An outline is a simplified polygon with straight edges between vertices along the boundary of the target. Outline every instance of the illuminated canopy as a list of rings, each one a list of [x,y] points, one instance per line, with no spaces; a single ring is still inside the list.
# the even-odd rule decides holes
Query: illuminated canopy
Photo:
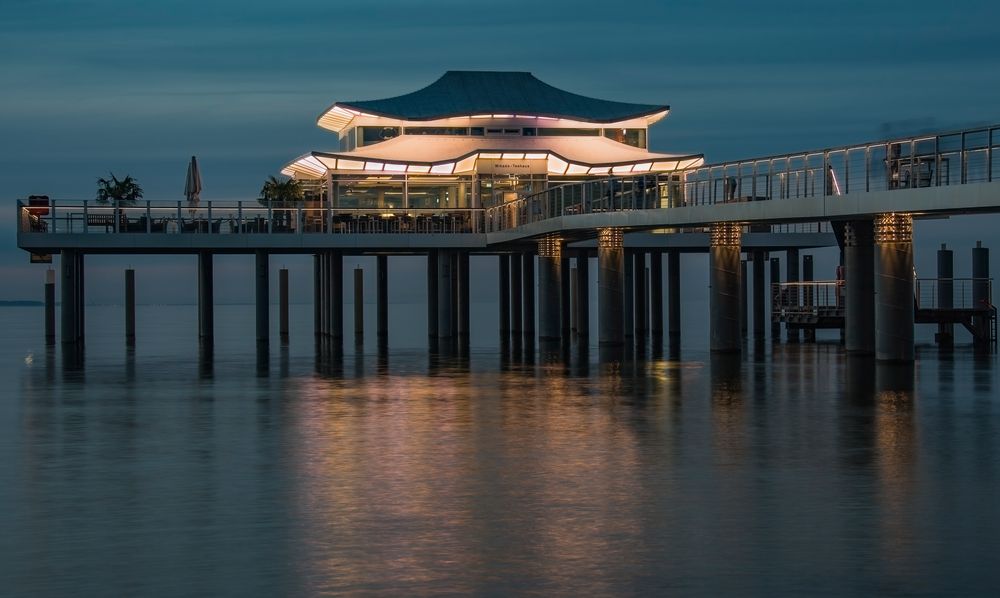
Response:
[[[618,143],[603,137],[550,138],[528,137],[506,138],[475,138],[456,136],[400,136],[375,145],[348,152],[312,152],[301,157],[287,166],[282,173],[305,178],[323,177],[327,171],[363,171],[367,172],[448,174],[471,171],[476,168],[476,160],[547,160],[546,172],[555,175],[601,175],[670,171],[702,165],[703,156],[655,153]]]
[[[356,116],[375,116],[412,121],[424,121],[472,115],[547,117],[594,123],[614,123],[644,117],[651,123],[663,117],[670,108],[665,105],[637,104],[591,98],[562,90],[541,81],[528,72],[448,71],[431,85],[414,92],[386,99],[339,102],[327,109],[318,119],[319,126],[338,132],[342,131]]]

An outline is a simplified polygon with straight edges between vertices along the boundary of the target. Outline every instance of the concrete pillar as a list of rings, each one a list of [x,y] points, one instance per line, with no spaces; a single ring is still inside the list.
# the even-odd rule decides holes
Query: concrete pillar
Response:
[[[436,338],[438,334],[438,304],[439,300],[438,295],[438,250],[431,250],[428,252],[427,269],[427,278],[428,336],[432,338]]]
[[[982,309],[986,307],[991,299],[990,290],[989,249],[982,246],[982,242],[978,240],[976,246],[972,251],[972,294],[973,308]],[[978,337],[974,337],[974,348],[979,351],[988,351],[990,347],[990,318],[988,314],[974,316],[973,321],[973,327],[977,332]]]
[[[721,223],[712,225],[710,255],[710,324],[711,338],[710,347],[713,352],[740,352],[741,346],[739,309],[740,275],[740,253],[741,229],[739,224],[729,223]]]
[[[804,255],[802,258],[802,278],[803,282],[811,282],[814,280],[813,259],[813,255]],[[805,306],[811,307],[815,299],[814,289],[810,286],[806,286],[803,290],[804,296],[803,302]],[[816,338],[816,328],[807,328],[803,330],[803,337],[806,342],[815,342]]]
[[[561,315],[562,297],[561,269],[562,263],[562,240],[556,237],[548,237],[539,241],[538,250],[538,296],[539,338],[543,340],[557,340],[561,337],[562,319]]]
[[[511,289],[511,331],[513,339],[517,342],[522,334],[523,328],[523,293],[522,289],[523,281],[523,276],[522,269],[523,261],[517,253],[510,255],[511,267],[510,281]]]
[[[356,267],[353,272],[353,286],[354,296],[353,300],[354,314],[354,332],[356,337],[361,337],[364,333],[364,293],[363,289],[364,283],[364,270],[360,267]]]
[[[609,346],[620,346],[624,344],[624,321],[623,314],[625,265],[624,261],[623,234],[622,229],[608,228],[598,230],[598,312],[599,344]]]
[[[914,358],[914,315],[912,217],[908,214],[881,214],[876,218],[875,235],[877,252],[876,305],[876,356],[879,361],[913,362]]]
[[[342,340],[344,331],[343,321],[344,303],[343,256],[341,252],[328,252],[328,293],[329,297],[328,306],[329,334],[335,340]]]
[[[571,330],[572,326],[571,317],[571,308],[570,304],[571,296],[571,286],[569,277],[570,259],[569,257],[564,256],[560,258],[559,273],[560,295],[560,330],[561,338],[569,340],[571,337]]]
[[[75,290],[76,306],[76,333],[78,342],[83,343],[85,339],[85,280],[84,253],[78,251],[75,256],[76,262],[76,286]]]
[[[130,268],[125,270],[125,291],[124,295],[125,311],[125,334],[127,345],[134,345],[135,339],[135,270]]]
[[[458,335],[463,344],[468,344],[471,334],[471,318],[470,311],[471,307],[470,298],[470,254],[466,251],[458,252],[458,282],[459,286],[457,306],[459,315],[458,320]]]
[[[634,281],[634,259],[632,250],[625,250],[624,265],[624,279],[623,324],[625,339],[634,338],[635,318],[634,310],[635,306]]]
[[[377,336],[379,341],[387,340],[388,331],[388,255],[381,254],[377,256],[376,260],[377,296]]]
[[[79,263],[76,250],[62,250],[60,256],[61,325],[60,335],[62,343],[69,344],[78,342],[77,311],[78,307],[77,270]]]
[[[845,348],[848,353],[861,354],[875,354],[875,288],[874,265],[874,222],[867,220],[850,221],[845,225],[844,246],[844,270]]]
[[[740,260],[740,307],[739,311],[740,319],[740,330],[742,338],[747,338],[748,322],[747,311],[748,313],[748,291],[747,287],[749,280],[747,273],[747,260]]]
[[[662,253],[655,251],[650,253],[650,329],[652,337],[662,337],[663,333],[663,294]]]
[[[590,321],[589,302],[589,253],[585,250],[581,250],[576,259],[577,285],[576,289],[578,305],[576,327],[578,336],[589,336],[589,325]]]
[[[527,252],[521,255],[522,265],[522,297],[523,323],[522,327],[524,339],[527,343],[533,343],[535,335],[535,255],[531,252]],[[519,259],[516,255],[511,259]]]
[[[507,254],[500,254],[498,257],[499,269],[498,299],[499,307],[499,331],[502,345],[508,343],[510,339],[510,329],[511,325],[510,314],[510,304],[511,300],[510,289],[510,264],[511,256]]]
[[[289,275],[287,267],[279,269],[279,334],[281,341],[287,343],[289,336]]]
[[[445,339],[453,338],[455,331],[453,327],[455,320],[453,313],[454,308],[453,299],[454,295],[452,278],[454,277],[452,251],[439,250],[437,271],[438,279],[438,289],[437,293],[438,305],[437,319],[438,327],[438,338]]]
[[[321,278],[322,276],[322,267],[320,254],[313,254],[313,299],[314,333],[317,337],[323,334],[322,323],[322,299],[323,299]]]
[[[953,252],[947,248],[943,243],[937,253],[937,292],[936,301],[939,308],[949,309],[954,307],[954,287]],[[935,340],[941,347],[948,348],[954,347],[954,325],[950,323],[939,323]]]
[[[772,342],[780,342],[780,322],[775,316],[775,308],[774,304],[777,298],[775,285],[781,284],[780,266],[780,262],[779,258],[770,258],[770,292],[769,290],[771,309],[771,338]]]
[[[257,250],[255,254],[256,326],[256,341],[265,343],[269,341],[269,256],[267,252],[262,250]]]
[[[570,267],[569,271],[570,301],[570,320],[571,332],[577,332],[576,324],[579,319],[579,294],[578,273],[576,267]]]
[[[681,331],[681,310],[680,299],[681,295],[680,282],[680,255],[678,251],[674,250],[667,253],[668,263],[668,333],[670,342],[675,344],[680,341]]]
[[[765,340],[765,324],[767,301],[766,296],[767,296],[765,280],[765,253],[761,250],[752,251],[753,266],[753,336],[756,341],[761,342]]]
[[[198,253],[198,328],[199,338],[209,340],[214,339],[214,274],[213,255],[209,252],[203,251]]]
[[[451,273],[450,284],[451,282],[451,323],[452,337],[457,339],[458,333],[458,322],[459,318],[458,299],[459,294],[458,273],[459,264],[458,255],[459,251],[450,251]]]
[[[645,338],[647,327],[648,302],[647,304],[645,253],[644,251],[636,251],[633,255],[634,321],[634,333],[636,337]]]
[[[787,282],[794,283],[799,282],[799,253],[798,249],[788,249],[786,252],[786,270]],[[788,342],[798,342],[800,337],[798,329],[788,329],[786,325],[786,334]],[[790,295],[790,300],[793,305],[797,305],[798,301],[798,287],[792,286],[787,289]]]
[[[47,345],[54,344],[56,335],[55,330],[55,307],[56,303],[55,296],[56,285],[55,278],[55,271],[49,268],[46,272],[46,281],[44,287],[45,312],[44,316],[45,336],[45,341]]]

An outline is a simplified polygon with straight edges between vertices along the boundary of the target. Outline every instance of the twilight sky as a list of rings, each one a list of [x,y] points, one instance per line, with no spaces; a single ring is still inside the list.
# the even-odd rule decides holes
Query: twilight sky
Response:
[[[1000,5],[994,0],[875,2],[870,0],[726,2],[563,2],[375,1],[357,2],[288,0],[280,4],[255,0],[133,2],[124,0],[5,0],[0,26],[0,186],[8,206],[0,211],[0,299],[38,298],[45,267],[27,265],[27,255],[15,248],[13,200],[35,192],[62,198],[92,198],[95,179],[109,171],[138,177],[149,199],[180,199],[188,157],[199,156],[207,199],[255,198],[263,179],[301,152],[335,147],[337,137],[315,126],[315,116],[333,101],[384,97],[416,90],[450,69],[528,70],[559,88],[607,99],[672,105],[672,114],[651,130],[651,150],[703,152],[713,161],[844,144],[927,128],[944,129],[1000,120]],[[134,258],[88,257],[88,297],[95,302],[119,302],[121,265],[129,261],[139,267],[139,301],[184,302],[194,300],[194,258]],[[998,250],[998,216],[918,223],[918,268],[933,268],[933,251],[943,240],[956,245],[956,275],[968,274],[968,249],[977,237]],[[250,257],[219,258],[219,302],[249,300]],[[307,258],[273,259],[294,268],[293,280],[306,280]],[[174,275],[191,277],[191,285],[174,284]]]

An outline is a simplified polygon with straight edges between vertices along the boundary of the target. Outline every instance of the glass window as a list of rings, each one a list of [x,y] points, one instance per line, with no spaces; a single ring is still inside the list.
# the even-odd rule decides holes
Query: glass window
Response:
[[[403,194],[403,179],[390,179],[386,177],[372,177],[370,178],[346,179],[337,181],[337,195],[334,206],[341,208],[376,209],[385,208],[402,208],[404,203]]]
[[[521,128],[486,128],[486,136],[521,136]]]
[[[539,136],[596,136],[600,135],[600,129],[578,128],[556,128],[540,127],[536,130]]]
[[[400,127],[375,127],[367,126],[365,127],[358,127],[361,131],[361,145],[366,146],[378,143],[395,137],[400,134]]]
[[[404,131],[406,135],[468,135],[468,129],[463,127],[406,127]]]
[[[471,127],[470,130],[470,135],[477,136],[484,136],[485,132],[485,131],[484,127]]]
[[[604,136],[617,142],[640,148],[646,148],[646,129],[638,128],[610,128],[604,130]]]
[[[526,127],[522,129],[522,135],[525,136],[535,136],[537,132],[535,127]]]

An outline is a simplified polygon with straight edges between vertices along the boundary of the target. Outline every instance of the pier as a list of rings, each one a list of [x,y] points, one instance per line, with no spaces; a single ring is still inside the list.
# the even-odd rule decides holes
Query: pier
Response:
[[[76,344],[84,340],[85,256],[95,254],[191,254],[198,259],[199,337],[209,342],[213,336],[213,255],[239,253],[255,255],[257,342],[269,343],[269,259],[280,254],[312,254],[316,337],[339,343],[344,341],[344,257],[377,255],[377,335],[380,343],[387,342],[391,257],[398,255],[427,256],[428,336],[432,343],[469,344],[469,288],[478,282],[469,256],[496,256],[498,264],[501,344],[590,342],[590,288],[596,285],[597,341],[600,346],[619,347],[651,338],[681,343],[680,260],[685,252],[709,254],[710,348],[717,353],[740,352],[747,336],[764,341],[770,312],[772,340],[783,323],[789,343],[814,340],[816,329],[840,329],[847,351],[886,361],[912,362],[914,324],[935,324],[942,347],[951,345],[956,323],[972,332],[977,349],[990,350],[996,345],[996,315],[986,247],[975,247],[972,278],[954,279],[947,255],[941,253],[935,278],[917,278],[913,271],[914,219],[1000,211],[999,125],[707,165],[699,155],[646,152],[646,126],[666,115],[667,107],[629,105],[606,117],[630,126],[561,129],[554,123],[573,114],[546,115],[553,124],[503,108],[484,94],[460,126],[416,131],[406,96],[354,105],[335,105],[320,118],[320,125],[340,133],[355,131],[342,152],[309,154],[288,165],[285,173],[308,182],[311,194],[297,202],[141,202],[112,204],[47,198],[18,203],[18,247],[38,256],[60,255],[61,341]],[[809,249],[836,246],[842,251],[842,277],[816,281]],[[281,337],[287,337],[288,274],[281,277]],[[479,76],[448,73],[434,86],[464,86]],[[355,310],[363,304],[363,272],[354,271]],[[362,145],[372,121],[381,126],[381,138]],[[530,89],[535,83],[519,73],[507,82]],[[362,313],[355,311],[354,333],[363,336]],[[605,152],[598,164],[583,162],[597,150]],[[611,109],[596,99],[587,114]],[[777,256],[784,256],[786,273],[783,282]]]

